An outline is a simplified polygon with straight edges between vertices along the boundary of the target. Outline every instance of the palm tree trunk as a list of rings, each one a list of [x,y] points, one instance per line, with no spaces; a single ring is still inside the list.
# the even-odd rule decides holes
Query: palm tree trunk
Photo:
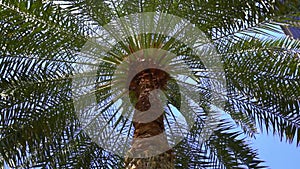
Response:
[[[128,157],[125,159],[125,163],[126,169],[146,169],[153,168],[157,169],[161,168],[164,169],[169,169],[174,168],[174,156],[169,146],[165,132],[164,121],[163,109],[163,105],[157,91],[155,93],[155,89],[163,90],[166,83],[169,78],[168,74],[160,70],[156,69],[147,69],[136,75],[131,84],[129,88],[132,93],[133,91],[133,96],[132,100],[137,100],[134,102],[136,110],[133,117],[134,134],[133,139],[132,146],[128,153]]]

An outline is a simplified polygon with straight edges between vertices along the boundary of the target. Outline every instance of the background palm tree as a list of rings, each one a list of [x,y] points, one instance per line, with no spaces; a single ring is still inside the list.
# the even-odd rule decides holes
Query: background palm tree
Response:
[[[244,137],[253,137],[259,130],[279,135],[280,139],[300,144],[299,115],[300,96],[299,79],[300,75],[299,66],[299,41],[291,38],[282,36],[280,26],[296,26],[298,21],[294,16],[299,16],[299,2],[292,0],[280,1],[256,0],[250,2],[237,0],[229,1],[167,1],[163,0],[143,1],[98,1],[94,0],[54,2],[56,1],[1,0],[0,9],[0,56],[0,84],[1,88],[0,93],[0,166],[5,164],[15,168],[30,168],[34,167],[55,168],[120,168],[124,167],[124,159],[107,151],[92,141],[83,129],[76,115],[72,95],[72,81],[75,70],[74,66],[87,63],[78,60],[78,53],[90,37],[95,36],[95,30],[107,24],[113,19],[135,13],[158,11],[175,15],[188,20],[204,32],[215,46],[224,65],[227,94],[219,96],[226,99],[226,106],[221,112],[227,115],[221,116],[212,135],[204,142],[200,142],[199,138],[203,131],[203,123],[210,100],[210,87],[206,84],[199,84],[202,88],[197,91],[207,97],[205,104],[199,105],[203,108],[198,113],[197,120],[186,137],[172,149],[176,154],[174,163],[176,168],[257,168],[263,165],[256,152]],[[175,53],[181,53],[188,57],[186,61],[199,79],[209,78],[197,72],[197,68],[203,68],[203,63],[197,60],[193,60],[189,51],[183,44],[174,43],[175,47],[167,49]],[[101,65],[99,82],[109,81],[115,69],[111,64],[105,62]],[[97,101],[105,106],[111,90],[99,88],[97,92]],[[116,55],[111,55],[112,63],[119,56],[130,53],[130,49],[119,44],[115,44]],[[155,42],[169,41],[165,36]],[[176,97],[171,102],[176,108]],[[112,123],[118,122],[112,119]]]

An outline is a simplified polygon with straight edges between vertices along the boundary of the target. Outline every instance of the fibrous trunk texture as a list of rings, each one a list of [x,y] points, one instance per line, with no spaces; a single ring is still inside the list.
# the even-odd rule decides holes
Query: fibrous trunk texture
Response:
[[[153,168],[158,169],[169,169],[174,168],[174,156],[169,146],[165,132],[164,123],[163,104],[162,99],[159,90],[164,90],[168,80],[170,78],[168,74],[162,70],[156,69],[146,69],[136,75],[131,82],[129,88],[131,98],[132,102],[135,106],[136,111],[134,113],[133,119],[134,133],[132,146],[128,153],[129,154],[125,161],[126,169],[149,169]]]

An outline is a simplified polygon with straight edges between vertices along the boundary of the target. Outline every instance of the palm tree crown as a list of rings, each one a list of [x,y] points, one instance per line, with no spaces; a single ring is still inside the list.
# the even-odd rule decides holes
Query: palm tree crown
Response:
[[[196,1],[142,0],[101,1],[93,0],[62,1],[20,0],[0,0],[0,113],[0,166],[9,166],[13,168],[135,168],[262,168],[264,164],[250,144],[248,138],[252,138],[260,131],[274,134],[291,143],[295,141],[300,146],[300,101],[299,40],[283,34],[296,35],[293,31],[287,32],[299,26],[299,2],[292,0],[215,1],[205,0]]]

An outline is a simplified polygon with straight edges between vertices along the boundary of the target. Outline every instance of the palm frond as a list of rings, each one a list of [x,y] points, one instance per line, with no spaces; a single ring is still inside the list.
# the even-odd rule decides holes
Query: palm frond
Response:
[[[300,96],[298,84],[299,78],[299,57],[298,55],[299,41],[288,38],[282,38],[284,39],[272,40],[263,40],[261,43],[259,40],[253,39],[243,43],[240,43],[233,47],[236,51],[232,51],[232,54],[226,56],[225,60],[226,66],[227,80],[229,87],[229,102],[235,109],[233,111],[241,111],[247,113],[252,120],[259,123],[261,130],[265,124],[267,132],[271,131],[279,135],[282,140],[285,132],[288,141],[292,141],[299,127],[299,119],[297,119],[299,111],[299,101],[297,98]],[[299,143],[299,137],[296,138],[297,142]]]
[[[288,142],[296,141],[300,146],[299,113],[300,101],[299,76],[299,40],[283,37],[282,27],[299,25],[299,2],[292,0],[277,1],[269,0],[241,1],[205,1],[158,0],[144,1],[140,0],[104,1],[89,0],[85,1],[54,1],[48,2],[29,0],[0,0],[0,7],[0,84],[1,88],[0,99],[0,166],[7,164],[11,167],[22,168],[40,167],[61,168],[75,167],[106,168],[121,168],[124,164],[123,158],[99,147],[86,126],[79,119],[78,109],[90,113],[95,119],[87,125],[102,126],[103,135],[118,138],[109,144],[113,150],[131,145],[122,144],[121,135],[125,137],[128,144],[133,131],[130,121],[120,115],[130,115],[131,109],[125,106],[124,94],[117,90],[118,85],[113,86],[114,74],[120,64],[124,63],[127,57],[141,49],[150,48],[161,48],[177,55],[177,59],[171,62],[175,65],[185,64],[190,71],[190,83],[183,81],[171,81],[167,87],[168,108],[165,112],[165,125],[170,132],[168,136],[176,138],[178,133],[188,135],[174,149],[177,154],[176,167],[181,168],[262,168],[260,159],[244,137],[244,133],[252,136],[256,134],[256,123],[262,129],[279,135],[281,139],[286,138]],[[150,33],[142,33],[120,40],[118,33],[125,34],[121,31],[135,30],[135,25],[121,25],[119,30],[109,32],[113,40],[105,37],[103,33],[108,23],[121,17],[144,12],[152,12],[170,14],[186,19],[204,32],[219,52],[216,57],[222,59],[225,71],[216,68],[212,74],[189,45],[173,37],[165,36],[162,32]],[[214,132],[209,134],[209,138],[202,139],[208,117],[214,117],[214,113],[208,105],[216,107],[223,115],[228,114],[234,121],[218,117],[211,124]],[[101,42],[89,41],[99,49],[84,53],[84,45],[92,37],[103,38]],[[178,112],[184,106],[191,106],[187,109],[192,115],[181,112],[180,118]],[[182,119],[189,121],[196,117],[195,124],[183,124]],[[94,67],[97,71],[84,72],[85,67]],[[82,94],[83,99],[73,99]],[[192,100],[192,104],[180,100]],[[93,109],[95,99],[98,107]],[[221,111],[224,100],[228,100]],[[190,132],[185,127],[191,125]],[[226,78],[226,87],[222,78]],[[74,106],[74,102],[81,103]],[[104,127],[100,122],[105,122]],[[112,128],[106,128],[108,124]]]

